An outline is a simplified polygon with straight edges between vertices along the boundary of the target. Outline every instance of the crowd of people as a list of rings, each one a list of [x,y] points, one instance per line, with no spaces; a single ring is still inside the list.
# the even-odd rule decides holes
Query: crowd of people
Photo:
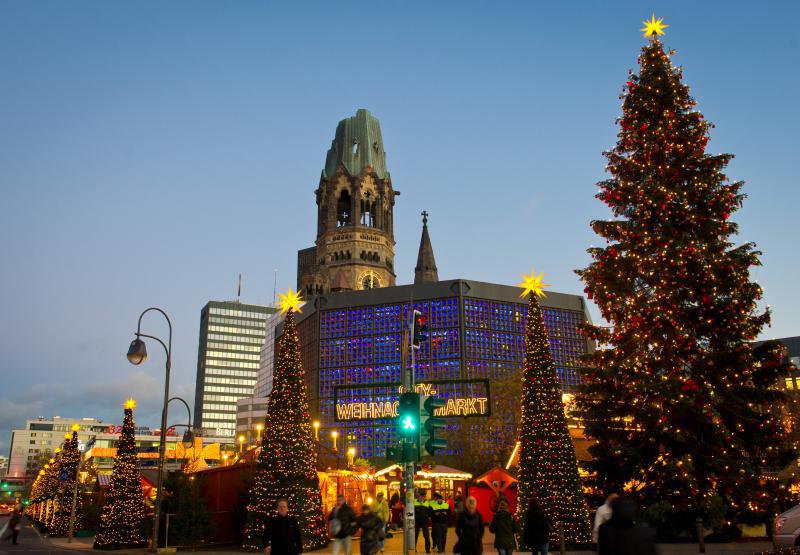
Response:
[[[476,498],[471,496],[464,498],[459,490],[446,502],[438,491],[427,501],[425,490],[417,490],[414,502],[415,543],[422,534],[426,554],[447,552],[448,529],[453,524],[456,538],[450,552],[465,555],[483,555],[483,534],[487,526],[478,508]],[[328,526],[332,542],[333,555],[352,555],[353,538],[360,530],[359,555],[383,555],[386,538],[402,526],[404,507],[397,493],[387,503],[382,492],[378,493],[375,500],[362,505],[358,513],[347,503],[344,495],[338,495],[335,505],[328,516]],[[656,551],[652,530],[644,523],[636,520],[636,504],[631,500],[612,493],[596,512],[593,529],[593,537],[599,555],[655,555]],[[523,515],[524,523],[519,522],[509,509],[509,501],[500,497],[494,505],[492,521],[488,523],[489,530],[494,536],[494,546],[499,555],[511,555],[523,545],[528,547],[534,555],[546,555],[554,524],[550,520],[535,498],[530,500]],[[288,514],[288,502],[282,498],[277,504],[277,515],[271,519],[266,528],[264,537],[265,553],[269,555],[299,555],[302,551],[301,533],[297,520]]]

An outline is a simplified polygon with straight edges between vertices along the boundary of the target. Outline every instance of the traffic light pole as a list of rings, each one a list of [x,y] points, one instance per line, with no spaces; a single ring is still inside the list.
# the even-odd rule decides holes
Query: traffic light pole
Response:
[[[403,553],[407,555],[413,555],[415,551],[416,538],[415,533],[414,481],[415,465],[414,461],[407,461],[403,463],[403,473],[406,489],[403,528]],[[403,364],[403,368],[402,383],[404,391],[414,391],[415,382],[415,352],[412,335],[414,313],[412,300],[411,307],[411,321],[405,330],[408,339],[406,343],[410,351],[411,359],[410,368]]]

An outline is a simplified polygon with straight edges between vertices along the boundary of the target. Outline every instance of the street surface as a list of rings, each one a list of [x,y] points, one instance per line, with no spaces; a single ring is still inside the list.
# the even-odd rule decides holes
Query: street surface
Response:
[[[77,551],[92,552],[92,538],[75,538],[72,544],[68,544],[65,537],[50,539],[41,537],[25,520],[24,525],[20,532],[19,545],[12,545],[10,540],[0,543],[0,555],[29,554],[73,554]],[[767,542],[711,544],[706,545],[706,555],[750,555],[771,549],[771,544]],[[688,555],[698,553],[697,544],[658,544],[658,555]],[[402,555],[402,534],[395,534],[393,538],[388,539],[386,543],[385,555]],[[198,552],[206,555],[244,553],[239,549],[232,546],[218,549],[205,549]],[[493,537],[488,531],[484,537],[484,555],[491,555],[497,552],[492,546]],[[107,552],[122,555],[130,555],[145,554],[144,548]],[[448,531],[447,545],[448,551],[455,542],[455,533],[451,527]],[[567,551],[567,555],[593,555],[593,551]],[[322,555],[332,553],[332,545],[327,548],[313,553]],[[359,554],[358,538],[353,543],[353,554]],[[5,523],[8,517],[0,517],[0,529]],[[422,537],[420,537],[419,547],[424,550]],[[559,554],[558,550],[550,550],[551,555]]]

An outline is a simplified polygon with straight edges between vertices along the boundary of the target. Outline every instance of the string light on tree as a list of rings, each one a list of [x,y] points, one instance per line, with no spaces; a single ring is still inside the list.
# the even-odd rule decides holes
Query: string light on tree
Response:
[[[759,312],[757,304],[763,293],[761,287],[750,280],[750,267],[760,265],[759,253],[752,243],[733,245],[739,227],[729,219],[743,204],[742,182],[730,182],[724,171],[733,155],[706,153],[711,128],[682,80],[682,69],[674,66],[659,39],[667,26],[653,15],[642,30],[651,41],[640,50],[638,74],[631,71],[622,93],[623,106],[617,145],[605,154],[610,178],[599,183],[596,197],[610,207],[613,219],[592,222],[592,228],[607,244],[588,249],[594,262],[579,272],[588,298],[595,302],[608,326],[586,326],[586,334],[600,345],[582,370],[583,384],[576,399],[576,412],[586,424],[586,434],[595,440],[591,465],[605,490],[631,488],[646,503],[661,501],[688,504],[701,511],[715,494],[733,507],[748,506],[762,512],[776,499],[777,482],[764,475],[767,469],[783,467],[792,457],[780,416],[787,397],[773,386],[786,369],[781,363],[781,346],[775,342],[753,344],[763,327],[769,323],[769,310]]]
[[[280,297],[281,312],[286,314],[283,331],[279,341],[273,381],[255,477],[251,490],[244,533],[243,547],[252,550],[261,549],[264,530],[270,518],[276,514],[276,503],[279,498],[287,498],[290,513],[298,519],[301,531],[304,551],[327,546],[328,538],[322,507],[317,470],[317,449],[310,417],[308,395],[300,354],[300,343],[294,316],[301,301],[299,294],[290,290]]]
[[[561,391],[550,349],[542,312],[537,298],[545,297],[543,275],[523,275],[523,282],[518,285],[523,289],[521,296],[529,299],[527,319],[519,433],[519,474],[517,516],[524,527],[526,510],[529,499],[536,498],[551,522],[563,522],[565,538],[568,542],[578,544],[591,540],[588,514],[579,477],[577,461],[567,425]],[[554,526],[551,541],[558,541],[558,531]]]
[[[145,546],[147,542],[143,534],[143,526],[145,515],[145,508],[135,442],[135,428],[133,414],[136,404],[133,399],[128,399],[124,404],[124,419],[117,446],[117,451],[113,464],[112,476],[107,490],[100,520],[100,528],[94,543],[94,549],[113,549],[132,548]]]

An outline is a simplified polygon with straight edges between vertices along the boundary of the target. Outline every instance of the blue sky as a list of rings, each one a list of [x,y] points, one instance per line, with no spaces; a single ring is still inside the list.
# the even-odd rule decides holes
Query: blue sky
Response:
[[[0,220],[0,452],[7,450],[7,429],[37,415],[93,416],[120,421],[124,397],[137,395],[141,425],[157,421],[162,359],[156,354],[144,367],[130,367],[123,357],[140,311],[151,304],[165,308],[175,321],[173,391],[193,400],[199,312],[206,300],[234,298],[238,273],[244,273],[243,301],[270,303],[274,268],[281,291],[295,284],[296,251],[312,244],[315,232],[314,190],[337,122],[365,106],[380,119],[394,187],[402,192],[395,210],[398,283],[412,279],[423,208],[431,213],[430,230],[441,278],[464,278],[512,284],[533,267],[544,272],[555,290],[580,294],[583,288],[572,271],[587,264],[586,248],[597,241],[587,224],[609,213],[593,196],[606,164],[601,151],[614,145],[621,88],[642,44],[641,21],[654,12],[670,25],[665,38],[705,116],[716,124],[709,150],[737,154],[727,174],[746,181],[747,202],[733,219],[741,224],[741,240],[754,240],[764,252],[763,267],[753,271],[775,313],[764,337],[800,335],[796,287],[800,265],[793,226],[800,201],[796,164],[798,152],[798,31],[780,23],[800,17],[797,2],[508,2],[369,2],[4,2],[0,3],[0,189],[3,211]],[[160,334],[164,326],[154,317],[145,327]]]

